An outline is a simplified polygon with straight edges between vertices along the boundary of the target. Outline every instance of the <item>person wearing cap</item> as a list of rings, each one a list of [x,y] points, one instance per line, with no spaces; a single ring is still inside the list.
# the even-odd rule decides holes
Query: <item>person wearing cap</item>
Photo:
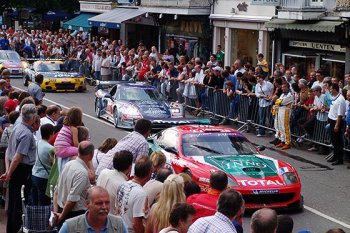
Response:
[[[17,102],[11,99],[8,99],[4,104],[4,108],[6,112],[6,114],[0,117],[0,130],[2,133],[2,130],[6,128],[10,123],[8,118],[9,114],[15,110],[17,106]]]

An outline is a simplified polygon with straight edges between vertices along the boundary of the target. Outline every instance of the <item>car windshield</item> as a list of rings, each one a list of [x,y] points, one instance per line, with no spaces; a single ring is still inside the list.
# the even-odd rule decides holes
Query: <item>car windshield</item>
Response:
[[[215,132],[207,132],[203,133],[191,133],[183,135],[182,140],[182,153],[186,156],[204,156],[227,155],[244,155],[253,154],[257,153],[255,147],[245,138],[241,135],[237,133]]]
[[[37,72],[45,72],[60,71],[64,70],[63,67],[63,65],[59,63],[51,62],[53,63],[42,63],[44,62],[37,64],[36,69]]]
[[[0,60],[7,60],[16,61],[20,61],[20,57],[18,53],[16,52],[10,51],[6,51],[8,52],[4,52],[0,53]]]
[[[163,99],[162,95],[155,89],[152,87],[147,88],[133,87],[129,87],[125,88],[123,87],[119,89],[118,88],[117,98],[121,100],[159,100]]]

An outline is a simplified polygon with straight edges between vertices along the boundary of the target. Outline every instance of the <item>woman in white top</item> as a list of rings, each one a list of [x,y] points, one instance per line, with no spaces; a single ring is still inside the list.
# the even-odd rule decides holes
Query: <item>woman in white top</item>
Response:
[[[117,144],[117,140],[114,138],[108,138],[103,141],[103,143],[96,149],[95,150],[94,155],[92,160],[93,166],[95,170],[95,172],[98,166],[99,162],[104,155]]]

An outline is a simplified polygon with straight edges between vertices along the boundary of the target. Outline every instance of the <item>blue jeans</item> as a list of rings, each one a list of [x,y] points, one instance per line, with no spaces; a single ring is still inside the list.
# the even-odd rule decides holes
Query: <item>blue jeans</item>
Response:
[[[208,108],[209,110],[207,101],[208,97],[206,91],[203,91],[200,95],[201,102],[202,104],[202,109],[204,110],[208,110]]]
[[[50,203],[50,198],[48,198],[45,194],[47,184],[48,180],[43,178],[37,177],[32,175],[31,179],[32,181],[32,191],[31,189],[32,197],[32,205],[37,205],[42,206],[51,204]]]
[[[271,110],[271,104],[270,106],[264,107],[259,107],[258,110],[259,121],[259,125],[264,126],[266,126],[266,120]],[[258,132],[259,134],[264,135],[265,133],[265,128],[261,127],[259,127]]]
[[[94,74],[94,79],[96,80],[100,80],[101,78],[101,72],[99,71],[95,71]]]

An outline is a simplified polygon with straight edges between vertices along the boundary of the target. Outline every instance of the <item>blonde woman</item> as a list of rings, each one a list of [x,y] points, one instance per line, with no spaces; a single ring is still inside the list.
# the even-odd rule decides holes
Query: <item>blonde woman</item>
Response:
[[[166,162],[166,158],[164,154],[160,151],[155,151],[151,154],[150,158],[152,162],[153,168],[153,173],[151,177],[151,179],[155,179],[156,176],[159,170],[164,167],[164,166]]]
[[[164,228],[168,227],[170,223],[169,224],[169,219],[170,213],[173,208],[173,206],[177,203],[185,202],[186,198],[184,192],[184,181],[182,177],[176,174],[172,174],[165,180],[158,202],[153,205],[151,209],[150,214],[146,226],[145,233],[157,233]]]

